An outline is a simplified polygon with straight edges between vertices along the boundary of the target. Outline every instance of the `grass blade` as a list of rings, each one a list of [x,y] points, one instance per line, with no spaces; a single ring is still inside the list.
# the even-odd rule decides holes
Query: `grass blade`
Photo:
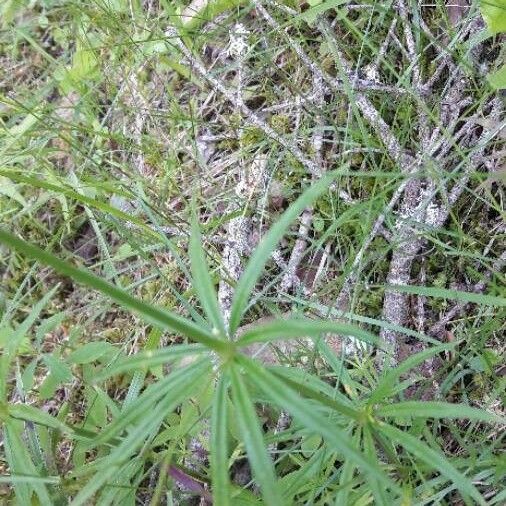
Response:
[[[189,320],[174,313],[144,302],[128,294],[128,293],[84,269],[74,267],[58,258],[52,254],[22,240],[0,228],[0,241],[12,248],[27,256],[43,263],[53,268],[61,274],[67,276],[80,283],[97,290],[109,297],[125,308],[135,311],[150,322],[162,328],[175,331],[218,352],[226,352],[230,347],[226,342],[215,339],[211,333]]]
[[[466,292],[455,290],[432,287],[417,286],[409,285],[387,285],[388,290],[409,293],[431,297],[449,299],[462,302],[501,307],[506,307],[506,297],[501,297],[476,293]]]
[[[228,413],[227,399],[228,379],[226,375],[222,375],[217,382],[213,400],[211,420],[211,434],[210,457],[212,484],[212,489],[213,503],[222,506],[227,506],[231,504],[230,499],[230,486],[228,470],[228,423],[227,419]]]
[[[303,337],[312,337],[317,338],[326,333],[331,333],[340,334],[344,336],[352,336],[362,341],[378,346],[381,342],[379,338],[373,334],[354,325],[326,320],[313,320],[301,318],[292,318],[283,320],[276,320],[263,325],[259,325],[245,332],[237,342],[238,346],[245,346],[253,343],[264,342],[270,342],[276,340]]]
[[[214,285],[211,278],[202,246],[201,234],[195,219],[192,219],[192,231],[189,246],[189,251],[193,281],[193,286],[196,291],[205,313],[214,328],[223,339],[226,335],[225,328]]]
[[[60,484],[61,480],[59,476],[46,476],[48,477],[30,476],[17,475],[15,476],[9,475],[0,476],[0,483],[36,483],[51,484],[55,485]]]
[[[15,182],[28,184],[28,185],[43,189],[48,190],[67,197],[72,198],[88,206],[92,207],[109,215],[125,221],[125,222],[134,224],[138,226],[145,232],[157,238],[159,234],[146,225],[143,221],[130,214],[124,212],[119,209],[104,202],[86,196],[64,186],[59,186],[37,178],[18,174],[19,173],[0,169],[0,175],[8,178]]]
[[[404,374],[419,364],[431,357],[439,353],[453,349],[457,345],[454,343],[448,343],[431,347],[413,355],[393,369],[387,371],[380,379],[376,387],[371,394],[368,403],[371,405],[379,402],[391,395],[398,379]]]
[[[36,477],[40,476],[32,460],[22,436],[22,423],[10,419],[5,422],[4,427],[4,436],[5,454],[11,475],[11,479],[19,475],[25,477],[31,476]],[[22,504],[32,504],[32,490],[36,493],[42,505],[52,505],[50,495],[45,483],[39,480],[25,480],[14,482],[17,497]]]
[[[339,478],[339,489],[334,499],[334,506],[339,506],[345,504],[350,504],[350,488],[353,488],[353,479],[356,469],[355,462],[351,459],[347,459],[341,467]],[[361,431],[358,427],[353,435],[352,433],[351,440],[353,445],[358,448],[360,447]]]
[[[289,387],[308,398],[316,401],[340,414],[357,421],[361,419],[361,413],[350,405],[324,394],[287,376],[289,369],[286,367],[287,371],[283,371],[284,368],[281,367],[276,369],[272,368],[268,370],[274,374]]]
[[[94,383],[98,383],[103,381],[110,377],[127,372],[140,369],[146,370],[152,367],[158,366],[179,358],[200,354],[207,350],[204,346],[192,344],[193,345],[173,345],[155,350],[146,350],[124,358],[119,360],[99,373],[94,377]]]
[[[454,404],[445,402],[433,401],[406,401],[386,405],[379,407],[375,412],[378,416],[417,418],[417,417],[428,418],[468,419],[489,423],[495,423],[506,424],[506,418],[486,411],[481,409],[475,408],[462,404]]]
[[[39,425],[57,430],[67,434],[72,435],[74,432],[72,428],[61,421],[57,418],[38,408],[37,407],[25,404],[13,404],[8,406],[8,413],[10,417],[20,420],[29,421]]]
[[[6,343],[0,343],[4,349],[0,361],[0,401],[5,401],[7,398],[7,386],[8,384],[7,377],[10,365],[17,352],[19,347],[30,328],[37,319],[42,311],[48,303],[55,293],[58,287],[56,286],[51,290],[38,302],[34,305],[30,313],[16,329],[10,334]]]
[[[444,476],[453,482],[461,493],[473,498],[479,505],[486,505],[485,501],[482,496],[473,484],[451,464],[443,454],[434,450],[418,439],[408,433],[386,424],[380,424],[378,427],[379,431],[389,438],[393,442],[402,446],[409,452],[432,468],[436,469]]]
[[[74,506],[80,506],[84,504],[89,504],[89,499],[111,478],[117,474],[121,465],[128,461],[136,450],[143,445],[146,439],[155,435],[160,425],[169,413],[186,398],[190,396],[197,383],[203,380],[204,370],[195,371],[191,367],[187,368],[191,374],[186,380],[170,387],[162,389],[162,400],[152,409],[144,411],[144,416],[136,426],[132,428],[119,445],[105,458],[94,464],[100,470],[86,484],[79,492],[70,504]],[[200,367],[205,363],[207,371],[211,370],[209,362],[200,362]]]
[[[297,216],[320,195],[326,190],[336,175],[332,172],[322,178],[310,187],[284,212],[276,223],[269,230],[253,253],[237,285],[235,290],[231,308],[230,323],[230,334],[233,335],[237,329],[239,325],[250,295],[258,279],[261,275],[264,267],[270,255],[290,225]]]
[[[194,376],[198,376],[208,369],[208,360],[201,360],[201,361],[181,369],[175,371],[164,378],[146,388],[142,394],[130,403],[128,407],[113,421],[102,430],[88,445],[91,448],[103,444],[120,435],[125,428],[134,423],[145,416],[159,400],[169,392],[172,392],[181,385],[191,383]]]
[[[272,461],[269,456],[266,449],[258,418],[248,391],[236,364],[232,364],[230,370],[232,392],[236,415],[240,426],[243,439],[254,476],[260,486],[265,503],[269,506],[278,506],[283,504],[280,491],[278,486]]]
[[[381,328],[392,330],[420,340],[424,342],[432,343],[436,345],[440,343],[440,341],[418,332],[403,326],[392,324],[383,320],[368,317],[349,312],[339,310],[331,306],[309,301],[299,297],[293,296],[288,296],[288,299],[298,304],[302,304],[308,308],[314,309],[320,314],[324,314],[328,318],[333,318],[344,319],[358,322],[380,327]]]
[[[376,479],[372,478],[369,482],[374,499],[374,504],[378,506],[388,506],[393,503],[387,499],[385,491],[381,485]],[[373,438],[369,427],[367,425],[363,427],[363,437],[364,451],[366,455],[373,459],[377,459],[378,458]]]
[[[399,488],[381,469],[377,463],[357,450],[349,441],[349,435],[335,426],[328,418],[315,411],[314,407],[276,377],[253,361],[243,356],[238,356],[237,361],[244,367],[252,381],[276,404],[286,410],[306,428],[321,435],[334,449],[353,461],[360,468],[379,481],[382,485],[398,492]]]

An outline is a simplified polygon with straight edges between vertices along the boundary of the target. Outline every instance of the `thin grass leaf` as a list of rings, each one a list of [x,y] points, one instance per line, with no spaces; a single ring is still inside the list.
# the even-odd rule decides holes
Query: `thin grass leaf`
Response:
[[[466,292],[455,290],[432,287],[417,286],[409,285],[387,285],[387,290],[396,291],[437,298],[449,299],[464,302],[501,307],[506,307],[506,297],[501,297],[476,293]]]
[[[290,388],[310,399],[314,400],[327,407],[353,420],[359,421],[362,417],[361,412],[353,408],[351,402],[350,404],[340,401],[339,401],[312,388],[288,377],[286,372],[280,367],[279,369],[269,368],[268,370],[274,374]]]
[[[121,407],[121,411],[124,411],[138,396],[144,382],[148,369],[145,368],[135,370],[126,395]],[[150,331],[147,339],[143,346],[143,352],[149,355],[150,353],[156,356],[159,355],[157,351],[163,332],[158,327],[153,327]]]
[[[463,494],[474,499],[478,504],[482,505],[486,504],[485,500],[470,480],[457,470],[442,453],[436,451],[428,446],[417,438],[408,433],[386,424],[382,423],[377,426],[379,431],[396,444],[401,445],[408,451],[433,469],[437,469],[440,473],[454,483],[459,491]]]
[[[331,182],[335,177],[335,173],[331,172],[312,185],[285,211],[274,225],[269,230],[255,250],[246,266],[242,276],[239,280],[235,290],[232,303],[229,328],[231,336],[234,335],[239,325],[250,295],[266,264],[272,252],[290,225],[300,213],[327,189]]]
[[[285,378],[292,381],[295,384],[305,386],[316,392],[322,394],[327,398],[338,402],[349,408],[353,409],[355,405],[352,400],[342,393],[335,387],[324,381],[318,376],[310,373],[299,367],[275,366],[269,366],[267,369],[281,378]]]
[[[335,455],[326,445],[323,445],[310,456],[299,469],[283,476],[280,480],[280,482],[283,488],[283,493],[293,505],[293,496],[297,494],[302,488],[307,487],[307,483],[311,483],[321,474],[321,467],[323,462],[331,467],[336,460]]]
[[[334,506],[340,506],[344,504],[350,504],[349,498],[350,494],[350,488],[352,488],[353,478],[356,468],[355,462],[351,459],[347,459],[341,467],[339,479],[339,486],[340,488],[334,499]],[[359,427],[351,437],[352,444],[357,448],[360,448],[361,431]]]
[[[228,468],[228,410],[227,401],[228,377],[224,374],[218,379],[214,395],[212,407],[211,422],[210,466],[211,468],[213,504],[227,506],[231,504],[230,497],[230,484]]]
[[[195,217],[192,221],[192,231],[189,246],[189,251],[193,283],[194,288],[202,305],[202,307],[207,317],[218,334],[224,339],[226,335],[225,327],[221,311],[218,303],[217,294],[207,266],[205,255],[202,246],[202,239]]]
[[[170,397],[181,385],[192,384],[192,379],[206,372],[209,366],[209,361],[205,359],[178,370],[177,370],[161,380],[149,386],[138,398],[131,402],[127,408],[121,412],[120,416],[108,425],[91,441],[87,447],[92,448],[108,442],[114,438],[121,435],[124,429],[146,415],[161,398],[168,395]]]
[[[288,299],[298,304],[303,304],[305,307],[315,309],[319,314],[323,314],[328,318],[332,317],[340,319],[347,319],[372,325],[382,328],[399,332],[407,336],[413,337],[422,341],[438,345],[440,341],[416,331],[403,326],[392,324],[383,320],[368,317],[350,312],[341,311],[333,307],[305,300],[299,297],[289,295]]]
[[[90,504],[89,500],[106,484],[109,479],[115,475],[118,471],[117,466],[111,466],[108,468],[98,473],[84,485],[70,503],[69,506],[81,506]]]
[[[349,434],[339,429],[324,416],[315,410],[313,406],[301,397],[293,390],[275,376],[245,356],[237,356],[236,360],[245,368],[251,381],[255,383],[275,404],[287,411],[306,428],[320,435],[337,451],[347,458],[352,460],[360,468],[379,481],[382,485],[399,492],[399,487],[382,471],[377,462],[370,459],[354,447],[349,441]]]
[[[260,487],[264,501],[269,506],[278,506],[283,504],[281,495],[277,481],[273,464],[267,452],[259,422],[254,406],[244,382],[238,369],[237,365],[231,363],[230,372],[232,392],[235,409],[235,413],[240,426],[243,439],[254,476]]]
[[[144,444],[146,440],[155,436],[160,425],[169,413],[186,398],[190,396],[196,385],[204,379],[205,371],[199,371],[191,370],[192,374],[184,381],[163,390],[162,400],[150,410],[144,412],[144,415],[137,425],[132,428],[117,447],[113,449],[107,457],[94,463],[93,467],[99,470],[86,484],[79,492],[71,503],[72,506],[80,506],[87,503],[103,485],[116,474],[122,465],[130,459],[133,454]],[[210,364],[206,361],[207,371],[210,371]]]
[[[202,354],[208,350],[205,346],[197,344],[190,345],[174,345],[154,350],[146,350],[121,359],[102,370],[93,379],[93,383],[99,383],[110,377],[120,374],[140,369],[145,370],[184,357]]]
[[[144,302],[130,295],[123,290],[98,277],[84,269],[76,268],[45,251],[16,237],[5,230],[0,229],[0,241],[12,248],[17,250],[24,255],[41,262],[53,268],[61,274],[70,277],[74,280],[98,291],[109,297],[125,308],[136,312],[152,323],[162,328],[175,331],[218,352],[227,352],[231,346],[226,342],[215,339],[211,333],[189,320],[174,313]]]
[[[282,320],[275,320],[265,324],[256,326],[245,332],[237,342],[239,347],[260,342],[271,342],[276,340],[297,338],[302,337],[310,337],[317,338],[326,333],[333,333],[342,335],[344,340],[348,336],[352,336],[360,340],[379,347],[381,342],[378,337],[373,334],[354,325],[326,320],[313,320],[302,318],[291,318]]]
[[[7,396],[7,376],[11,362],[16,355],[18,349],[29,330],[45,307],[58,289],[58,285],[44,295],[44,297],[34,305],[29,314],[17,328],[8,336],[8,340],[5,344],[0,361],[0,400],[6,400]]]
[[[339,6],[343,4],[347,3],[347,0],[323,0],[322,2],[311,7],[302,13],[295,16],[289,22],[290,24],[300,19],[312,24],[313,24],[316,19],[330,9],[334,9]],[[309,5],[313,5],[312,3]]]
[[[376,415],[387,417],[428,418],[466,419],[490,423],[506,424],[506,418],[484,410],[467,406],[463,404],[454,404],[445,402],[433,401],[406,401],[385,405],[380,407],[375,411]]]
[[[27,464],[21,461],[21,465],[17,464],[19,460],[26,451],[26,447],[22,444],[22,450],[18,453],[18,447],[20,444],[20,438],[16,433],[16,427],[11,427],[8,420],[6,421],[2,420],[2,429],[3,447],[5,458],[11,474],[10,478],[20,475],[22,477],[25,475],[31,476],[36,475],[35,467],[28,455],[30,470],[26,469]],[[32,492],[32,487],[24,480],[20,480],[14,483],[14,490],[17,501],[21,504],[30,504]]]
[[[371,478],[369,482],[374,499],[374,504],[378,506],[390,506],[393,502],[387,498],[386,493],[384,489],[380,483],[375,479]],[[378,458],[373,438],[369,428],[366,424],[363,428],[363,435],[364,453],[372,459],[377,460]]]
[[[35,465],[32,460],[22,436],[22,423],[9,419],[4,422],[4,435],[5,455],[12,476],[16,476],[21,475],[22,477],[31,476],[35,477],[39,476]],[[38,480],[32,480],[30,481],[19,481],[15,483],[16,496],[20,502],[27,500],[24,504],[32,504],[31,498],[32,491],[36,493],[42,505],[52,506],[52,503],[49,492],[45,483]]]
[[[9,405],[8,410],[9,416],[15,419],[32,422],[39,425],[61,431],[67,434],[73,434],[74,432],[72,428],[58,419],[37,407],[25,404],[15,404],[13,405]]]
[[[411,356],[393,369],[389,369],[384,376],[380,378],[378,384],[369,397],[368,403],[371,405],[379,402],[391,395],[394,389],[398,384],[398,379],[404,374],[419,364],[433,356],[445,351],[449,351],[455,347],[457,343],[446,343],[437,346],[433,346]]]
[[[180,22],[185,29],[195,29],[206,22],[214,19],[224,12],[237,7],[244,3],[243,0],[193,0],[183,11],[180,16]]]
[[[123,465],[115,474],[111,485],[107,487],[103,487],[99,492],[98,497],[94,506],[121,506],[134,503],[134,491],[138,490],[140,480],[142,480],[142,470],[145,462],[140,458],[135,458]]]
[[[105,341],[91,341],[77,348],[72,352],[71,352],[67,358],[67,362],[74,364],[87,364],[95,361],[108,352],[113,352],[117,349],[113,345]]]
[[[124,221],[138,226],[145,232],[155,237],[159,237],[159,234],[146,225],[143,221],[130,214],[126,213],[115,207],[108,204],[79,193],[64,186],[59,186],[37,178],[18,174],[18,173],[2,169],[0,169],[0,174],[10,179],[19,183],[24,183],[39,188],[51,191],[58,195],[63,195],[115,217]]]
[[[14,475],[16,476],[9,475],[0,476],[0,483],[25,483],[29,484],[32,483],[53,484],[58,484],[61,482],[61,478],[57,476],[50,476],[44,477],[36,476],[32,476]]]

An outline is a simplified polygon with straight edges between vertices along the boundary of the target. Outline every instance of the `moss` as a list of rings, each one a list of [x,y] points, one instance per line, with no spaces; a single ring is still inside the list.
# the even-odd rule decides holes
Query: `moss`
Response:
[[[290,117],[282,114],[272,115],[269,121],[270,126],[278,133],[281,134],[286,134],[290,132],[292,123]]]
[[[120,343],[124,342],[125,337],[124,333],[121,328],[115,327],[111,328],[104,329],[101,333],[102,337],[102,338],[107,341],[113,343]]]
[[[242,134],[240,140],[242,146],[246,148],[256,145],[263,140],[265,136],[261,129],[254,127],[250,127],[242,129]]]
[[[441,272],[436,276],[435,276],[432,283],[434,287],[445,288],[447,284],[448,280],[448,278],[445,272]]]
[[[228,120],[229,125],[231,129],[236,130],[240,129],[243,125],[243,117],[241,113],[236,111],[229,115]]]

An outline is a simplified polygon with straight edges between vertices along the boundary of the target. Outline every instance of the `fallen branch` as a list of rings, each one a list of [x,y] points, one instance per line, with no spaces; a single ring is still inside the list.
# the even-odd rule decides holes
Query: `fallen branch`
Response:
[[[310,174],[318,178],[322,173],[322,169],[312,160],[306,157],[299,147],[289,140],[280,135],[255,113],[248,108],[242,99],[230,90],[207,70],[201,61],[195,56],[191,52],[182,41],[174,27],[169,27],[166,31],[166,35],[181,52],[194,70],[216,90],[219,92],[242,113],[244,122],[248,125],[259,128],[268,137],[287,149]],[[351,197],[344,190],[339,190],[339,196],[346,202],[352,202]]]

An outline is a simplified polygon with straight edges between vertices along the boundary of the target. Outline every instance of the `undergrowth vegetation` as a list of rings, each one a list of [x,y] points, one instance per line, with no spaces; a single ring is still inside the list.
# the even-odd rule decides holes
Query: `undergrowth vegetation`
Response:
[[[506,5],[503,0],[453,2],[297,0],[5,0],[0,6],[0,425],[0,502],[7,504],[76,505],[192,504],[417,505],[502,504],[506,503],[504,323],[505,306],[504,115]]]

